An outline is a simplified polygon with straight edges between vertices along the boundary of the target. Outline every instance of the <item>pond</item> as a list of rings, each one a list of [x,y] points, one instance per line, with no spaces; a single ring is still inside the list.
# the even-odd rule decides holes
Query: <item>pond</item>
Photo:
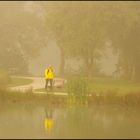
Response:
[[[96,138],[140,138],[140,132],[139,134],[140,126],[140,111],[132,108],[123,108],[107,106],[89,106],[91,107],[83,106],[54,106],[46,103],[46,105],[32,104],[23,104],[14,103],[12,104],[1,104],[0,109],[0,138],[44,138],[48,139],[55,138],[59,139],[66,138]]]

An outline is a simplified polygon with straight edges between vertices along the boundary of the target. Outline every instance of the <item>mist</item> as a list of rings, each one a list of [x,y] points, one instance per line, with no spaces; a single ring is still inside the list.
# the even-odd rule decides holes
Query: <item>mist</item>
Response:
[[[0,24],[1,32],[0,50],[1,56],[1,68],[13,75],[20,75],[25,74],[37,76],[43,76],[45,68],[49,65],[53,65],[55,71],[57,75],[72,74],[79,74],[87,76],[89,75],[94,77],[99,76],[110,76],[114,77],[116,73],[121,79],[121,77],[132,80],[139,80],[139,63],[136,63],[139,57],[139,41],[138,37],[139,33],[139,24],[140,20],[139,13],[139,3],[135,2],[96,2],[98,1],[90,2],[46,2],[23,1],[21,2],[0,2],[0,16],[1,20]],[[111,45],[107,45],[108,40],[109,41]]]
[[[103,138],[107,139],[122,138],[140,138],[140,71],[140,2],[136,1],[0,1],[0,138],[40,138],[58,138],[62,139],[77,138]]]

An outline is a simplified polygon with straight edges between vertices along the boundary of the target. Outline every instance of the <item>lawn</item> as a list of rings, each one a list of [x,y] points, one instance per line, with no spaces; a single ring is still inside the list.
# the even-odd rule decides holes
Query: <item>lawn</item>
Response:
[[[90,93],[94,94],[94,93],[98,94],[107,93],[116,93],[120,95],[122,95],[130,93],[136,93],[140,92],[140,83],[138,83],[130,81],[120,79],[106,78],[101,78],[97,77],[99,78],[94,78],[88,79],[88,85]],[[54,88],[54,91],[57,92],[67,92],[67,90],[66,86],[62,88]],[[45,89],[38,89],[35,91],[40,91],[45,92]],[[69,82],[69,79],[66,80]],[[71,78],[70,80],[72,80]]]
[[[23,85],[27,85],[33,82],[33,80],[26,78],[12,77],[11,78],[11,83],[8,85],[11,87]]]
[[[113,92],[120,94],[124,94],[136,92],[140,92],[140,83],[138,83],[130,81],[120,79],[106,78],[94,78],[90,80],[89,81],[89,87],[91,92],[100,93],[105,93],[110,92],[115,93]]]

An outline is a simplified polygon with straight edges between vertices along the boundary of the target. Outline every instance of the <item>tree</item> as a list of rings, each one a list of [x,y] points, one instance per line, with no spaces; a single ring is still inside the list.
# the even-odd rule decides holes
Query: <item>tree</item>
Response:
[[[123,74],[122,76],[126,79],[132,80],[135,79],[140,79],[139,72],[139,64],[137,60],[140,58],[139,52],[140,52],[139,48],[139,44],[140,44],[138,36],[140,35],[139,25],[140,23],[140,9],[139,11],[140,6],[136,3],[132,3],[126,2],[128,3],[118,3],[114,6],[110,6],[113,8],[111,8],[112,12],[108,13],[108,26],[107,31],[108,29],[108,35],[111,40],[112,40],[114,48],[116,48],[120,55],[119,60],[118,68],[121,69],[121,70]]]
[[[46,6],[46,25],[48,29],[50,29],[51,34],[53,35],[59,46],[61,50],[61,67],[60,67],[62,74],[64,71],[64,69],[66,57],[73,57],[83,59],[84,63],[84,69],[86,75],[90,75],[93,74],[93,69],[97,68],[96,67],[95,62],[96,64],[96,59],[98,58],[99,48],[103,46],[105,41],[104,40],[104,23],[103,25],[104,18],[102,15],[104,11],[103,7],[92,3],[73,2],[61,3],[63,2],[57,3],[53,3],[49,2]]]

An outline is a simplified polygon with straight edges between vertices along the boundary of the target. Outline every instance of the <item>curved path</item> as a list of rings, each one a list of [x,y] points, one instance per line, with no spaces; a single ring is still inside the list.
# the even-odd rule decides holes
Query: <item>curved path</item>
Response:
[[[42,77],[28,77],[18,76],[14,76],[17,78],[25,78],[33,80],[33,82],[27,85],[18,86],[12,87],[10,87],[11,90],[24,92],[25,91],[30,90],[34,91],[36,89],[40,89],[45,87],[45,79]],[[57,87],[62,87],[67,81],[65,79],[59,78],[54,78],[54,86]],[[44,92],[36,92],[37,93],[46,93]]]

